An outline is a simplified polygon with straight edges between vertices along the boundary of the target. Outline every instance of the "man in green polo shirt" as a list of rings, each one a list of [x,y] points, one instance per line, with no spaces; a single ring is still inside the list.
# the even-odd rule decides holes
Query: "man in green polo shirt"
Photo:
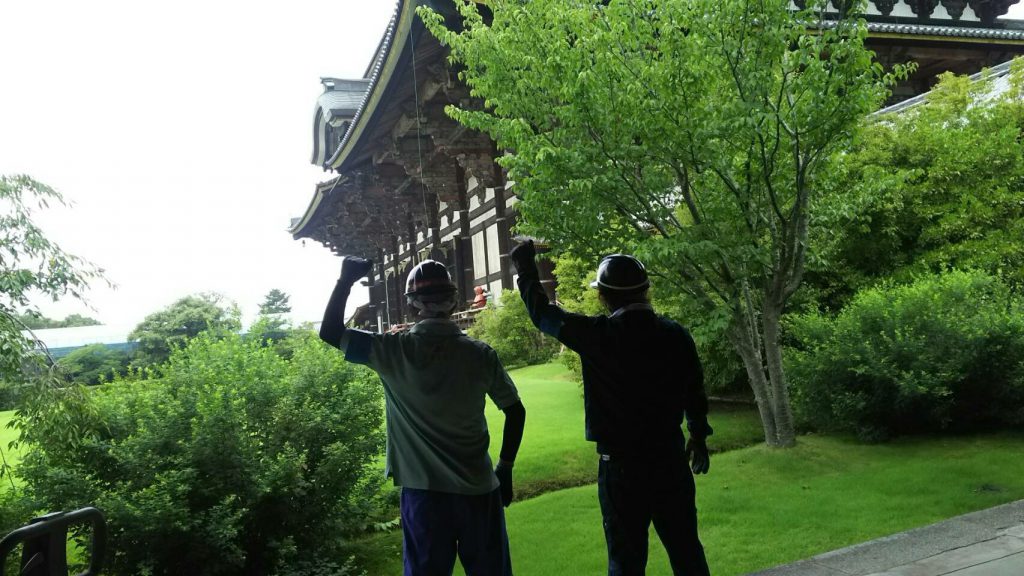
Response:
[[[520,445],[526,412],[515,387],[490,346],[464,335],[450,317],[458,302],[455,287],[445,266],[433,260],[423,261],[410,272],[405,295],[411,308],[417,310],[420,320],[407,332],[383,335],[344,327],[344,309],[352,285],[371,270],[371,261],[346,256],[341,274],[326,309],[319,337],[345,352],[347,361],[364,364],[377,372],[384,386],[387,423],[387,473],[401,489],[401,517],[403,529],[404,572],[405,576],[433,576],[452,573],[457,554],[468,576],[512,575],[503,510],[512,500],[512,466]],[[488,454],[489,436],[484,410],[487,396],[505,413],[504,435],[498,465],[494,469]]]

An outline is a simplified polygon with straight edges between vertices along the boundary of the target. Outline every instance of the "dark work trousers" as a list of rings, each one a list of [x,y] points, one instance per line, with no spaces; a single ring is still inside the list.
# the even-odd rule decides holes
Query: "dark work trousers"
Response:
[[[652,521],[669,557],[675,576],[708,576],[709,572],[703,548],[698,537],[694,479],[682,450],[650,456],[602,456],[599,465],[598,490],[609,557],[609,576],[644,576],[648,557],[648,531]]]
[[[451,576],[457,555],[468,576],[512,576],[503,506],[499,490],[483,495],[464,495],[417,489],[403,488],[401,492],[400,507],[403,538],[404,576]]]

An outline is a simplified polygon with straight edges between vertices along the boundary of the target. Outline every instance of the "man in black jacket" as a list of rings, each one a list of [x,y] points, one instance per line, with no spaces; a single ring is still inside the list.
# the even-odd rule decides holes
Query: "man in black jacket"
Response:
[[[609,576],[643,575],[647,561],[649,525],[653,522],[676,575],[703,576],[710,573],[698,535],[693,473],[707,473],[710,464],[705,438],[713,432],[707,422],[707,400],[703,386],[703,373],[691,335],[679,324],[656,315],[647,298],[649,280],[641,262],[632,256],[617,254],[602,259],[594,286],[610,315],[593,317],[569,313],[549,302],[540,282],[532,240],[515,247],[510,256],[518,271],[518,287],[534,325],[581,355],[587,439],[596,443],[599,460],[598,488],[609,558]],[[681,427],[685,415],[691,439],[686,443]]]

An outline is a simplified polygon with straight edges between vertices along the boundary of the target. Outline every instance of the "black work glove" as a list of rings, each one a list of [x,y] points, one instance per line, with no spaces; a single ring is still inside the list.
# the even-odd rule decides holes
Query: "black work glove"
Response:
[[[536,254],[536,250],[532,239],[528,239],[514,248],[509,255],[510,259],[516,267],[516,271],[521,275],[536,270],[535,258]]]
[[[372,269],[373,261],[353,256],[345,256],[343,262],[339,282],[351,286],[355,284],[359,279],[365,277]]]
[[[710,458],[706,440],[699,440],[691,437],[687,443],[685,450],[687,459],[691,466],[691,469],[694,474],[705,474],[709,471],[710,465]]]
[[[513,499],[513,481],[512,476],[513,466],[500,461],[499,462],[494,472],[499,482],[502,502],[505,507],[509,506]]]

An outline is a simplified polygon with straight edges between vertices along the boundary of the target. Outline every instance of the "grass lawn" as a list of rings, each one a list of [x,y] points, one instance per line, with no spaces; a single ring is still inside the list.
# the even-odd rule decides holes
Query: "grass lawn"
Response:
[[[775,451],[759,445],[714,457],[710,475],[697,478],[701,532],[713,573],[719,576],[742,574],[1024,497],[1024,435],[999,435],[964,438],[905,440],[882,445],[865,445],[841,439],[810,436],[800,438],[797,449]],[[550,493],[512,505],[507,513],[515,573],[525,576],[556,574],[600,574],[606,570],[606,554],[594,484]],[[400,532],[367,538],[356,550],[358,555],[371,554],[366,566],[370,574],[400,574]],[[671,575],[660,544],[652,546],[648,575]]]
[[[17,439],[18,431],[12,428],[8,428],[7,425],[13,417],[14,413],[13,411],[0,412],[0,450],[10,466],[15,466],[18,460],[20,455],[18,451],[13,451],[7,447],[9,443]],[[10,489],[10,481],[6,475],[0,479],[0,492]],[[3,461],[0,461],[1,466]]]
[[[594,444],[585,440],[582,390],[564,367],[557,362],[510,371],[528,412],[523,441],[515,467],[516,497],[524,499],[557,489],[588,484],[596,482],[597,460]],[[730,450],[759,442],[764,438],[757,412],[753,407],[730,405],[715,405],[709,418],[716,433],[708,439],[711,451]],[[491,452],[495,462],[501,445],[503,414],[488,402],[487,417],[492,436]]]
[[[582,390],[560,363],[552,363],[510,371],[528,412],[523,441],[515,466],[515,487],[517,500],[525,500],[552,491],[596,483],[597,459],[594,443],[585,441]],[[713,406],[709,419],[716,433],[708,439],[711,451],[731,450],[761,442],[764,434],[756,411],[753,407],[724,404]],[[402,572],[393,561],[400,558],[401,540],[398,531],[371,537],[360,542],[355,553],[363,559],[370,574],[389,574]],[[491,433],[491,452],[495,462],[501,445],[503,415],[488,402],[487,417]]]

